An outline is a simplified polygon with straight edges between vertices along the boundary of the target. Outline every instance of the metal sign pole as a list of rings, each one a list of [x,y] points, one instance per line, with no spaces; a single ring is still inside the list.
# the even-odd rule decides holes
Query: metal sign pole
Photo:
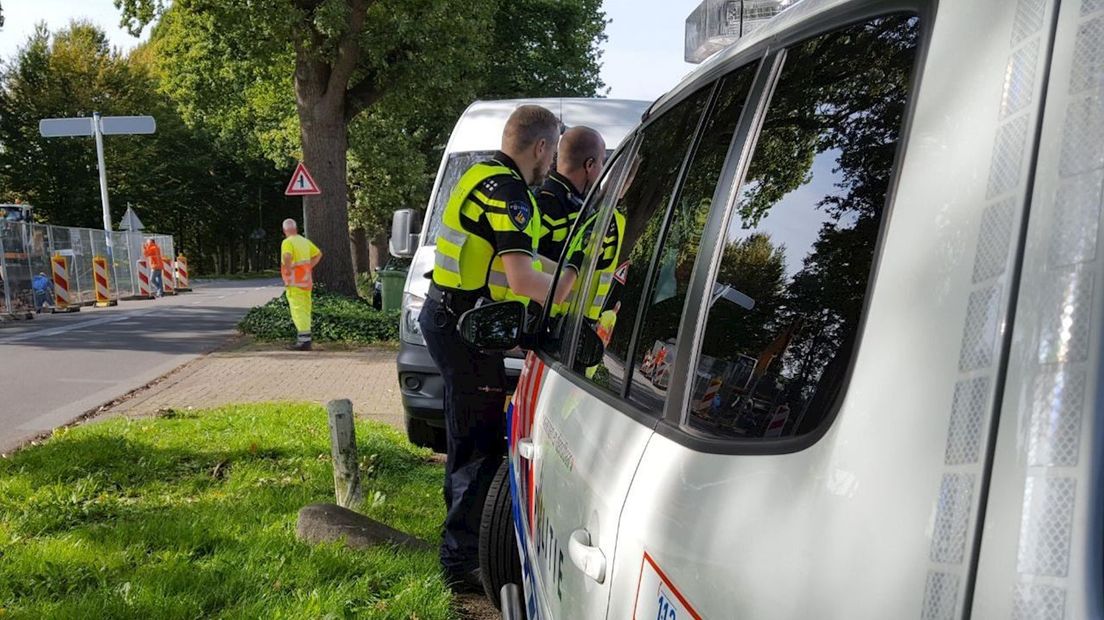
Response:
[[[100,113],[94,111],[92,119],[93,129],[96,146],[98,162],[100,189],[103,213],[103,219],[104,229],[106,233],[106,241],[109,258],[111,258],[112,250],[112,241],[111,237],[112,223],[107,186],[106,171],[102,135],[101,117]]]
[[[0,285],[3,289],[4,301],[4,312],[10,314],[14,314],[11,304],[10,288],[8,274],[5,257],[3,237],[0,233]]]
[[[307,217],[307,213],[306,196],[302,196],[302,212],[303,232],[303,236],[309,238],[308,230]]]
[[[105,160],[103,146],[103,135],[118,135],[151,134],[156,131],[156,122],[152,116],[114,116],[102,117],[99,112],[94,112],[92,118],[86,117],[47,119],[40,119],[39,124],[40,135],[44,137],[65,137],[69,136],[94,137],[96,143],[104,227],[108,256],[112,255],[112,241],[111,237],[112,223],[108,195]]]

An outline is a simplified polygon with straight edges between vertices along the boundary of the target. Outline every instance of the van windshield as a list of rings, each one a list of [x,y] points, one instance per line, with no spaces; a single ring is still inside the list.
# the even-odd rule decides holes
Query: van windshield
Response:
[[[432,211],[427,223],[423,237],[425,246],[434,244],[440,228],[445,206],[455,186],[465,171],[473,164],[490,159],[496,151],[488,150],[486,151],[474,151],[450,153],[441,176],[440,183],[433,198],[431,207]]]

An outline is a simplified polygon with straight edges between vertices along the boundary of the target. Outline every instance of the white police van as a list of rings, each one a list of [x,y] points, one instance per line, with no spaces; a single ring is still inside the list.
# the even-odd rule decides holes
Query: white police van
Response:
[[[400,349],[397,359],[398,377],[408,438],[412,443],[444,452],[443,381],[426,347],[418,325],[418,317],[427,294],[430,280],[426,275],[433,267],[436,237],[440,227],[446,203],[460,177],[471,165],[489,158],[500,146],[502,131],[509,116],[520,104],[537,104],[553,111],[566,126],[586,125],[598,130],[611,150],[638,124],[649,103],[644,101],[613,99],[560,98],[477,101],[469,106],[457,121],[444,152],[420,230],[421,234],[413,234],[414,210],[399,210],[394,215],[390,251],[395,256],[413,258],[404,288],[400,329]],[[507,360],[507,376],[512,386],[520,372],[521,360],[518,356]]]
[[[593,321],[591,287],[603,236],[581,226],[573,233],[586,244],[578,292],[565,319],[541,318],[537,332],[523,332],[521,304],[505,302],[473,309],[460,321],[463,337],[480,346],[506,348],[525,341],[531,348],[511,407],[509,467],[488,503],[483,569],[491,590],[510,579],[503,519],[515,525],[528,618],[788,618],[1003,618],[1072,619],[1104,617],[1104,392],[1104,251],[1100,246],[1104,200],[1104,0],[805,0],[706,63],[660,100],[615,155],[579,219],[602,231],[624,218],[615,287]],[[665,380],[655,380],[662,350]]]

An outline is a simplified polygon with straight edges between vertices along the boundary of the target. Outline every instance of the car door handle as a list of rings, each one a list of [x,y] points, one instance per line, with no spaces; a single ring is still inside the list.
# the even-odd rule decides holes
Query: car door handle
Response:
[[[606,560],[604,555],[598,547],[590,545],[590,536],[588,531],[584,529],[578,529],[571,534],[568,547],[570,558],[575,566],[581,570],[584,574],[600,584],[604,582],[606,569]]]
[[[535,446],[530,438],[520,438],[517,443],[517,450],[521,458],[532,461],[535,453]]]

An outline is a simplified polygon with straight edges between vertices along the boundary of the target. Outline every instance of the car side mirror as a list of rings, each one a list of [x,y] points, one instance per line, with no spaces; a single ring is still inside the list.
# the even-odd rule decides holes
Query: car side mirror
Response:
[[[603,360],[605,345],[597,334],[592,326],[584,323],[580,329],[580,336],[575,354],[575,363],[583,367],[589,367],[597,365]]]
[[[402,209],[394,212],[392,221],[391,236],[389,240],[389,251],[394,257],[408,258],[413,257],[417,248],[419,235],[412,233],[415,213],[413,209]]]
[[[458,327],[461,338],[467,343],[479,349],[491,351],[508,351],[521,345],[526,315],[526,306],[518,301],[504,301],[484,305],[467,311],[459,318]]]

